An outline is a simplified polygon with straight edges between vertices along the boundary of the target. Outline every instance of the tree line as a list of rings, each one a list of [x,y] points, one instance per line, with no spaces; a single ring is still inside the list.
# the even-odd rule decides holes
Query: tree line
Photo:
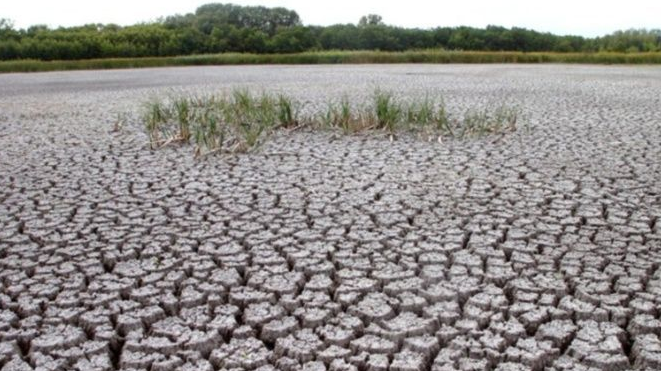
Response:
[[[235,52],[240,53],[290,53],[318,50],[371,50],[394,51],[440,48],[448,50],[546,52],[593,52],[604,51],[627,52],[661,52],[661,30],[631,29],[596,38],[587,38],[579,36],[561,36],[517,27],[509,28],[494,26],[483,28],[465,27],[441,27],[430,29],[404,28],[386,25],[379,15],[365,15],[355,24],[342,24],[327,26],[304,26],[296,12],[288,9],[213,3],[201,6],[194,13],[170,16],[155,22],[138,24],[124,27],[112,24],[90,24],[82,26],[51,29],[43,25],[37,25],[24,29],[16,29],[9,20],[0,18],[0,60],[30,59],[47,60],[67,60],[103,58],[164,56]]]

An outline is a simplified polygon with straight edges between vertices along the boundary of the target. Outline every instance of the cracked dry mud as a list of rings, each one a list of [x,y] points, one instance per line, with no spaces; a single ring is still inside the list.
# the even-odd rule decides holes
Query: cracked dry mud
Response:
[[[530,66],[401,66],[222,67],[0,75],[0,367],[1,371],[46,370],[388,370],[540,371],[661,370],[661,70],[654,67]],[[314,107],[347,94],[354,100],[365,99],[377,85],[407,99],[430,92],[443,94],[450,111],[501,103],[517,103],[525,112],[531,131],[475,140],[430,142],[404,135],[391,142],[378,133],[345,137],[325,132],[278,133],[257,153],[195,161],[186,147],[149,151],[135,115],[141,101],[179,91],[200,92],[238,88],[286,92]],[[126,115],[127,124],[114,133],[113,122]]]

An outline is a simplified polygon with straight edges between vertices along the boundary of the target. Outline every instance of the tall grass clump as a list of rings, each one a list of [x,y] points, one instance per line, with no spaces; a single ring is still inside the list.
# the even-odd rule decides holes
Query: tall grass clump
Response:
[[[280,127],[287,128],[295,127],[298,123],[297,116],[298,115],[292,99],[282,94],[278,95],[277,108],[277,113],[278,123]]]
[[[339,109],[336,114],[336,125],[338,125],[344,133],[351,133],[349,132],[360,130],[362,125],[360,124],[364,121],[360,117],[354,118],[352,114],[352,109],[351,104],[346,96],[341,99],[339,106]]]
[[[377,129],[384,129],[392,133],[394,132],[402,116],[401,104],[397,103],[390,92],[384,92],[380,90],[376,90],[374,96],[375,121]]]
[[[173,104],[176,113],[176,117],[178,122],[179,140],[187,142],[191,138],[190,121],[190,103],[188,99],[184,98],[179,98],[174,101]]]
[[[374,107],[364,106],[353,104],[347,96],[343,96],[337,104],[329,103],[325,112],[319,121],[323,123],[322,127],[341,130],[345,134],[350,134],[368,130],[377,129],[377,123],[375,109]]]
[[[321,120],[326,128],[338,128],[346,134],[349,134],[357,129],[356,120],[353,116],[352,107],[348,97],[343,96],[337,105],[329,103],[325,112],[321,117]]]
[[[423,99],[419,101],[414,101],[410,103],[406,110],[406,119],[409,124],[413,124],[418,125],[425,126],[429,125],[434,122],[436,118],[435,113],[434,104],[427,94]]]
[[[225,122],[233,124],[231,126],[243,141],[242,146],[248,149],[254,147],[259,141],[262,134],[276,126],[277,118],[278,114],[276,108],[276,103],[273,97],[265,94],[258,97],[252,95],[248,90],[235,90],[230,98],[224,106]]]
[[[338,102],[327,104],[326,112],[299,117],[299,103],[284,94],[275,96],[268,94],[255,95],[248,91],[238,89],[229,94],[194,97],[182,97],[149,101],[144,107],[143,119],[152,149],[172,144],[193,144],[196,156],[220,152],[242,152],[249,151],[260,145],[269,134],[278,129],[299,127],[302,123],[311,128],[327,128],[349,134],[372,130],[385,131],[394,139],[394,133],[405,131],[457,138],[466,138],[515,131],[521,118],[518,108],[503,105],[495,109],[469,110],[462,115],[450,114],[446,109],[443,99],[426,96],[421,99],[414,99],[405,103],[400,101],[390,92],[375,90],[372,100],[363,105],[357,104],[345,96]]]
[[[194,135],[195,151],[195,156],[198,157],[207,152],[212,152],[220,150],[225,143],[226,131],[225,127],[221,124],[221,120],[213,110],[205,110],[197,119],[196,124],[193,129]]]
[[[150,146],[153,148],[176,143],[194,143],[196,155],[213,152],[230,151],[228,152],[247,151],[257,146],[266,134],[277,127],[289,127],[296,124],[296,112],[292,100],[283,96],[276,98],[268,94],[254,95],[246,90],[234,90],[230,95],[198,97],[180,97],[163,101],[152,101],[147,104],[143,117],[146,130],[150,140]]]
[[[162,102],[156,101],[151,101],[146,104],[146,109],[143,118],[149,137],[152,149],[156,146],[162,145],[164,143],[162,138],[171,138],[169,125],[166,125],[170,118],[170,113]]]

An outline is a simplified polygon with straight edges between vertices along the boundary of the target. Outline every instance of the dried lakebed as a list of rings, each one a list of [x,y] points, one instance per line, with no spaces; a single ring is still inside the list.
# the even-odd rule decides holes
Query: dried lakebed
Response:
[[[661,69],[655,67],[398,65],[380,66],[218,67],[0,75],[0,370],[204,370],[237,369],[327,370],[659,370],[661,361]],[[321,105],[345,94],[356,100],[364,99],[377,86],[404,97],[422,96],[430,91],[442,94],[449,109],[459,110],[504,102],[520,105],[531,130],[474,140],[429,142],[405,136],[391,142],[381,135],[342,136],[330,133],[295,132],[275,135],[258,153],[194,160],[188,148],[147,149],[147,139],[134,114],[149,96],[243,88],[287,93],[308,103]]]

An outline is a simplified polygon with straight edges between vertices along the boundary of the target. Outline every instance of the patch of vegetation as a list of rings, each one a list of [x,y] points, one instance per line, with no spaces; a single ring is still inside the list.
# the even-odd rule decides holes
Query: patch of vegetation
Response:
[[[143,114],[143,121],[149,137],[151,149],[177,143],[193,143],[196,155],[218,151],[237,152],[248,151],[257,146],[268,133],[279,128],[290,128],[298,124],[295,104],[290,98],[282,95],[276,97],[268,94],[254,95],[246,90],[235,90],[228,96],[184,97],[171,98],[166,100],[148,102],[145,106]]]
[[[0,61],[0,73],[23,72],[38,72],[70,70],[114,69],[182,66],[275,64],[280,65],[318,64],[386,64],[419,63],[436,64],[459,63],[481,64],[490,63],[561,63],[584,64],[661,64],[661,52],[637,53],[620,53],[610,52],[588,53],[565,53],[543,52],[528,53],[522,52],[491,52],[430,50],[396,52],[374,51],[320,51],[285,54],[264,54],[234,53],[165,57],[123,58],[48,61],[30,60]]]
[[[238,89],[227,95],[212,95],[200,97],[181,97],[150,101],[145,104],[143,114],[144,127],[149,137],[149,144],[152,149],[174,144],[193,144],[195,156],[221,152],[232,153],[250,151],[257,147],[275,130],[296,128],[302,126],[314,129],[325,129],[338,130],[346,134],[358,133],[371,130],[392,135],[399,132],[419,133],[459,139],[512,132],[517,130],[520,122],[520,112],[516,107],[502,106],[495,109],[470,110],[462,115],[449,114],[442,100],[426,96],[422,99],[405,102],[399,100],[390,92],[377,89],[374,93],[372,101],[364,105],[355,105],[346,97],[335,103],[329,103],[326,111],[320,114],[310,114],[306,117],[299,117],[298,103],[289,97],[281,94],[276,96],[266,93],[255,95],[248,91]]]

